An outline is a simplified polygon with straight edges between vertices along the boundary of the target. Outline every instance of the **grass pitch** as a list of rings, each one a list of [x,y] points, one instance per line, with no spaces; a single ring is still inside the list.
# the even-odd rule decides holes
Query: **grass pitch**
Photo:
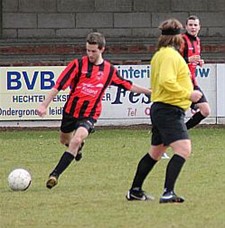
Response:
[[[165,168],[169,160],[163,160],[159,162],[144,183],[143,189],[155,196],[155,201],[149,202],[128,202],[125,198],[126,193],[130,186],[138,161],[149,150],[150,137],[148,128],[134,129],[99,129],[87,139],[83,152],[83,159],[79,162],[72,163],[59,179],[59,184],[51,191],[44,186],[49,173],[54,167],[65,149],[58,141],[58,130],[46,130],[36,131],[28,130],[20,131],[16,130],[12,131],[0,130],[0,228],[37,227],[43,228],[52,227],[125,228],[138,228],[155,227],[178,228],[225,227],[224,213],[225,209],[225,197],[224,193],[225,187],[224,171],[225,163],[224,147],[225,143],[225,128],[199,128],[191,130],[190,134],[193,144],[193,153],[183,168],[176,186],[176,194],[184,196],[186,200],[184,204],[159,204],[159,198],[163,189]],[[7,176],[11,170],[19,167],[26,168],[32,173],[32,184],[26,192],[14,192],[9,189],[7,182]],[[167,152],[172,157],[172,150]]]

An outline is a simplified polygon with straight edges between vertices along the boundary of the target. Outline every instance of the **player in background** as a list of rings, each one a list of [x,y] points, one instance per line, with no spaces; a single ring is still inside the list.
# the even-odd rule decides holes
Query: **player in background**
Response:
[[[200,21],[198,17],[194,15],[190,16],[186,19],[186,24],[185,26],[186,32],[183,36],[185,42],[184,43],[184,48],[182,52],[182,54],[186,62],[187,63],[191,73],[191,77],[194,89],[197,90],[201,91],[203,95],[199,101],[197,102],[192,103],[191,108],[193,110],[194,114],[186,123],[187,129],[191,129],[197,125],[204,119],[208,116],[209,116],[211,111],[205,95],[199,86],[196,79],[196,68],[198,65],[202,67],[204,63],[204,61],[201,57],[201,48],[200,39],[198,36],[200,29]]]
[[[167,165],[164,186],[164,190],[159,202],[162,203],[180,203],[185,202],[183,198],[176,195],[174,190],[177,179],[181,171],[183,166],[190,155],[191,151],[191,142],[188,135],[188,131],[184,122],[185,112],[190,106],[192,102],[197,102],[202,96],[201,92],[197,90],[193,90],[193,86],[191,81],[189,69],[183,58],[179,53],[180,49],[184,42],[181,33],[182,25],[177,19],[168,19],[160,25],[161,34],[158,40],[157,50],[151,61],[151,100],[153,103],[151,107],[150,117],[152,124],[151,146],[148,153],[143,156],[139,162],[136,171],[131,187],[126,196],[128,201],[137,200],[144,201],[153,199],[154,198],[143,191],[142,187],[145,180],[157,162],[161,157],[166,148],[171,147],[174,153]]]
[[[150,95],[150,90],[148,89],[134,84],[130,81],[123,79],[119,74],[116,68],[107,61],[103,59],[102,55],[105,49],[106,42],[104,36],[96,31],[88,35],[86,39],[86,55],[80,59],[75,59],[68,64],[68,65],[58,78],[55,85],[51,90],[44,101],[39,106],[37,109],[38,116],[42,117],[47,113],[47,109],[54,97],[58,94],[60,90],[64,90],[70,88],[69,96],[63,108],[63,113],[60,130],[60,142],[68,147],[61,157],[56,166],[50,174],[46,184],[46,187],[50,189],[56,185],[57,185],[59,176],[61,175],[74,159],[78,161],[81,159],[81,150],[85,140],[94,130],[94,125],[102,112],[102,98],[107,87],[111,85],[121,87],[132,92]]]

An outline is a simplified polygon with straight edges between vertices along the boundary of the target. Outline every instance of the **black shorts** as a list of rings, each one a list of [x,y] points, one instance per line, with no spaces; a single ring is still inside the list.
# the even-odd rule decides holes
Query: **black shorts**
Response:
[[[185,114],[184,110],[176,106],[159,102],[157,102],[152,104],[150,114],[152,125],[152,135],[151,144],[156,146],[157,145],[163,144],[167,146],[174,142],[178,140],[187,139],[189,139],[187,128],[184,121]]]
[[[201,92],[202,93],[202,97],[196,102],[193,102],[191,105],[191,109],[196,109],[196,104],[201,103],[208,102],[206,98],[206,97],[203,92],[199,86],[195,85],[194,88],[194,90],[197,90]]]
[[[90,118],[85,118],[77,119],[70,115],[64,112],[63,111],[63,115],[60,130],[64,133],[68,133],[72,132],[80,127],[82,127],[86,128],[89,133],[89,134],[94,132],[94,124],[97,122],[94,119]]]

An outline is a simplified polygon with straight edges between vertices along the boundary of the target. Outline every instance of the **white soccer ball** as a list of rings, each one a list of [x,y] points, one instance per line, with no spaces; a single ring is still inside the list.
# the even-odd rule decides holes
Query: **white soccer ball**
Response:
[[[10,188],[14,191],[24,191],[28,189],[30,185],[32,180],[31,175],[28,171],[22,168],[17,168],[19,169],[15,169],[12,171],[11,172],[8,177],[8,183]]]

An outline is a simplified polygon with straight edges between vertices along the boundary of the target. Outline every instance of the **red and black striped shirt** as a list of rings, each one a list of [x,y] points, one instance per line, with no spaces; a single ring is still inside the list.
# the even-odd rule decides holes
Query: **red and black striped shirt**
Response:
[[[124,79],[120,76],[116,68],[107,61],[105,59],[102,64],[98,65],[94,65],[89,61],[87,56],[85,56],[81,59],[75,59],[69,63],[65,69],[60,75],[56,82],[54,88],[60,91],[70,87],[70,93],[67,101],[64,107],[64,112],[71,115],[76,118],[80,119],[81,118],[89,117],[97,120],[101,113],[102,109],[102,98],[104,94],[107,87],[111,85],[122,87],[127,90],[131,90],[132,82]]]
[[[195,63],[190,63],[188,60],[188,58],[194,55],[200,55],[201,53],[201,48],[200,39],[197,37],[195,37],[187,33],[186,32],[183,36],[185,43],[184,49],[182,54],[184,58],[188,65],[189,69],[191,73],[191,77],[193,85],[197,85],[198,84],[196,78],[196,72],[197,64]]]

